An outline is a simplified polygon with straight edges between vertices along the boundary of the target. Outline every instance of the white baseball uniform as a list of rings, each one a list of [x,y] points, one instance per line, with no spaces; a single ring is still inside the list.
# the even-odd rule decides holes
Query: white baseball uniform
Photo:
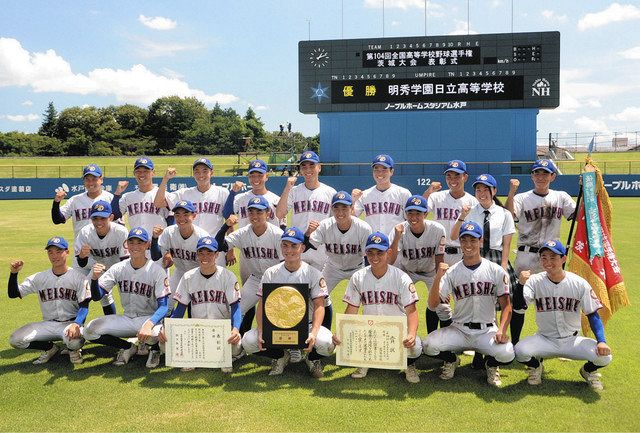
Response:
[[[199,266],[197,259],[197,244],[199,239],[210,235],[207,231],[194,224],[192,233],[189,238],[184,239],[180,233],[179,225],[172,225],[168,227],[163,231],[158,240],[158,245],[163,255],[169,252],[172,258],[174,266],[170,281],[170,288],[174,291],[185,272]]]
[[[166,219],[169,214],[169,210],[164,207],[159,209],[155,207],[154,200],[158,190],[157,184],[149,192],[143,193],[137,188],[133,191],[124,193],[120,199],[119,204],[120,211],[122,215],[128,214],[128,225],[130,228],[141,227],[145,229],[148,233],[152,233],[154,226],[158,225],[162,227],[166,227]]]
[[[363,314],[368,315],[393,316],[406,316],[406,308],[418,302],[418,297],[415,286],[408,275],[398,268],[389,265],[385,274],[380,278],[374,277],[370,265],[355,272],[349,281],[343,299],[345,303],[358,307],[362,306]],[[408,358],[418,358],[422,352],[422,345],[420,338],[416,336],[415,345],[408,349]]]
[[[449,189],[432,193],[428,199],[428,206],[433,216],[433,220],[439,223],[445,228],[446,242],[446,249],[456,248],[457,253],[445,253],[445,263],[452,265],[462,259],[459,240],[451,240],[450,232],[457,220],[464,205],[472,207],[478,204],[477,198],[466,192],[461,198],[457,199],[452,196]]]
[[[111,222],[109,231],[102,239],[97,233],[93,224],[83,227],[77,236],[74,241],[74,253],[77,257],[84,245],[89,245],[91,249],[88,259],[87,265],[83,268],[76,268],[88,276],[94,263],[102,263],[107,269],[118,262],[128,258],[129,254],[125,244],[128,236],[128,232],[126,228],[119,224]]]
[[[180,201],[185,200],[191,201],[194,205],[196,210],[196,217],[194,223],[209,233],[215,234],[225,220],[222,213],[223,208],[229,193],[228,189],[213,184],[206,192],[200,192],[197,187],[183,188],[171,193],[166,193],[166,200],[170,210]]]
[[[333,196],[338,192],[334,188],[322,183],[316,188],[310,191],[304,183],[295,186],[291,189],[288,196],[287,205],[288,209],[292,209],[292,213],[290,221],[290,226],[299,227],[302,231],[306,230],[311,220],[315,220],[319,222],[331,216],[331,204]],[[311,249],[303,253],[302,259],[317,269],[321,270],[326,261],[326,255],[323,250],[315,250]]]
[[[379,231],[386,234],[390,232],[394,226],[404,221],[404,207],[407,201],[412,194],[409,190],[392,183],[389,188],[382,192],[374,186],[363,191],[362,195],[354,204],[355,215],[360,216],[364,211],[365,215],[365,221],[372,227],[373,231]]]
[[[603,306],[586,280],[571,272],[565,271],[565,278],[558,283],[552,282],[545,271],[531,276],[524,285],[523,292],[524,298],[527,304],[536,305],[536,323],[539,330],[533,335],[523,339],[515,346],[516,357],[519,362],[527,362],[533,357],[546,359],[560,357],[578,360],[587,360],[598,366],[605,366],[612,360],[611,355],[605,356],[597,355],[596,348],[597,342],[593,339],[580,336],[579,331],[581,327],[581,313],[588,315],[597,311]]]
[[[559,238],[562,216],[566,218],[574,214],[576,204],[567,192],[551,190],[543,197],[531,190],[526,192],[515,195],[513,202],[515,215],[518,220],[518,247],[532,247],[539,248],[547,241]],[[515,270],[517,275],[524,270],[531,270],[532,273],[541,272],[538,253],[527,251],[517,251]]]
[[[459,353],[465,350],[474,350],[484,355],[494,357],[498,362],[505,363],[511,362],[515,357],[512,342],[501,344],[495,342],[494,337],[498,329],[495,323],[495,307],[498,297],[509,294],[509,280],[506,271],[500,266],[482,257],[479,267],[469,268],[461,260],[449,268],[441,280],[440,285],[440,295],[442,299],[451,295],[454,301],[453,322],[451,326],[439,329],[430,333],[424,341],[424,352],[430,356],[435,356],[444,351]],[[473,329],[470,324],[476,324],[480,329]]]
[[[90,216],[93,203],[100,200],[111,203],[113,196],[111,193],[103,190],[100,195],[93,199],[89,197],[87,193],[78,194],[71,197],[67,200],[65,204],[60,207],[60,212],[67,219],[72,218],[74,235],[76,237],[81,228],[91,223]]]
[[[64,275],[57,275],[50,269],[29,276],[18,286],[21,299],[30,294],[38,294],[39,303],[42,314],[43,321],[30,323],[16,330],[10,337],[10,343],[12,347],[24,349],[28,347],[31,342],[38,341],[57,341],[62,340],[69,350],[79,350],[85,342],[83,338],[70,340],[64,335],[66,328],[70,326],[76,318],[80,303],[91,298],[88,282],[85,275],[70,267]]]

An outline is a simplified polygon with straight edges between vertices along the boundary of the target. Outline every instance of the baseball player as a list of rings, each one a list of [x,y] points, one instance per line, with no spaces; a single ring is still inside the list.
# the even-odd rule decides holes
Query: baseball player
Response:
[[[388,233],[393,229],[395,225],[403,222],[404,218],[403,212],[405,203],[411,195],[410,191],[391,182],[394,171],[394,160],[388,155],[382,154],[375,157],[372,163],[372,173],[376,185],[364,191],[357,189],[352,190],[352,196],[355,203],[353,207],[353,214],[358,217],[364,212],[366,222],[371,226],[373,230]]]
[[[308,227],[311,221],[319,222],[331,216],[331,208],[332,198],[337,193],[335,189],[319,181],[321,166],[319,157],[314,151],[303,151],[298,160],[299,172],[304,177],[304,183],[294,186],[297,180],[296,176],[289,177],[282,193],[276,209],[276,216],[282,220],[286,218],[288,211],[292,210],[290,225],[297,227]],[[317,269],[322,270],[327,258],[323,250],[309,249],[303,253],[302,259]]]
[[[218,253],[218,245],[214,237],[206,236],[199,239],[197,245],[197,256],[199,267],[188,271],[182,277],[174,294],[174,298],[177,302],[176,306],[172,313],[170,318],[182,318],[186,309],[190,305],[193,318],[208,319],[231,319],[232,331],[227,341],[232,347],[232,353],[236,358],[242,350],[239,328],[241,323],[240,300],[240,288],[235,275],[230,271],[216,264],[216,257]],[[162,329],[159,338],[162,343],[167,341],[164,329]],[[232,373],[232,368],[222,367],[222,373]]]
[[[416,383],[420,381],[418,372],[415,366],[415,362],[422,352],[421,339],[417,336],[418,322],[418,313],[415,305],[418,301],[415,285],[407,274],[398,268],[389,265],[388,252],[390,245],[388,237],[380,232],[375,232],[368,236],[365,249],[367,258],[370,265],[355,272],[349,281],[343,300],[348,305],[344,314],[357,314],[362,304],[364,315],[401,316],[407,316],[407,335],[402,344],[407,350],[408,357],[405,375],[406,380],[411,383]],[[355,379],[364,378],[368,372],[368,368],[360,367],[350,376]],[[334,336],[335,345],[341,343],[339,336]]]
[[[269,375],[281,375],[290,358],[289,351],[275,348],[264,349],[262,335],[262,284],[269,283],[308,283],[310,288],[309,311],[309,317],[312,321],[309,325],[309,335],[305,343],[309,345],[304,349],[308,354],[306,362],[310,372],[315,379],[323,377],[323,366],[320,358],[332,355],[335,349],[331,331],[321,325],[324,315],[324,300],[328,295],[326,284],[319,271],[301,260],[304,249],[304,235],[299,228],[291,227],[284,230],[281,240],[281,248],[284,261],[267,269],[262,277],[260,288],[258,294],[259,299],[257,307],[257,327],[245,333],[242,339],[243,349],[249,354],[255,353],[272,359],[272,365]]]
[[[452,295],[454,300],[453,323],[449,326],[429,333],[423,343],[425,355],[445,360],[440,378],[444,380],[452,379],[459,362],[457,353],[467,350],[473,350],[486,356],[487,383],[497,387],[501,385],[498,366],[509,364],[515,358],[513,346],[509,341],[507,330],[511,313],[508,275],[502,267],[480,256],[480,250],[482,243],[483,229],[476,223],[470,220],[462,225],[459,235],[463,259],[449,268],[446,263],[441,263],[429,292],[429,307],[434,308],[440,303],[440,299]],[[497,300],[501,309],[500,325],[496,326],[495,305]]]
[[[60,347],[53,342],[61,340],[68,350],[70,361],[75,364],[83,363],[81,348],[85,342],[82,336],[82,327],[88,313],[88,307],[91,297],[85,275],[67,266],[68,244],[63,237],[51,237],[45,247],[50,262],[52,266],[50,270],[42,271],[28,277],[18,286],[18,274],[25,264],[22,260],[11,261],[8,287],[8,298],[22,298],[30,294],[38,294],[43,321],[30,323],[13,332],[9,340],[12,347],[19,349],[34,349],[43,351],[33,364],[44,364],[60,351]]]
[[[283,230],[267,221],[270,209],[270,204],[264,196],[256,196],[250,200],[247,206],[250,224],[226,235],[227,229],[234,226],[238,221],[237,215],[231,215],[224,226],[219,230],[216,236],[219,251],[226,251],[233,248],[238,248],[241,255],[241,263],[245,262],[248,270],[249,276],[242,286],[242,297],[240,303],[241,312],[243,317],[240,329],[241,336],[250,329],[255,316],[255,307],[259,300],[258,293],[260,286],[260,279],[267,269],[281,262],[283,258],[280,245]]]
[[[518,245],[515,264],[515,271],[516,275],[525,270],[535,273],[542,271],[538,255],[539,249],[546,241],[559,238],[562,217],[572,218],[576,207],[575,203],[568,193],[550,189],[550,185],[555,179],[557,175],[557,170],[552,160],[542,159],[534,162],[531,169],[531,177],[535,188],[524,193],[516,194],[519,184],[518,179],[512,179],[509,194],[506,201],[505,207],[511,211],[518,224]],[[524,323],[524,309],[516,308],[512,318],[512,337],[514,344],[518,342],[521,330]]]
[[[320,222],[312,221],[305,234],[310,240],[305,244],[310,248],[320,248],[325,250],[327,258],[322,270],[322,276],[326,282],[329,295],[325,301],[325,315],[322,326],[331,330],[333,311],[330,295],[334,289],[341,281],[350,279],[354,272],[364,267],[363,259],[366,242],[372,230],[368,223],[352,215],[352,207],[353,201],[351,195],[344,191],[339,191],[332,197],[331,206],[333,217],[327,218]]]
[[[154,201],[159,187],[153,184],[154,168],[154,163],[150,158],[142,156],[136,159],[134,163],[134,169],[133,173],[137,184],[137,190],[124,193],[130,182],[126,180],[119,181],[113,198],[112,205],[115,220],[121,218],[123,214],[128,214],[128,223],[129,227],[143,227],[148,233],[152,233],[154,226],[166,227],[169,216],[169,210],[165,207],[156,207]]]
[[[407,273],[415,285],[420,281],[424,282],[427,287],[431,287],[439,263],[443,262],[446,235],[444,227],[438,222],[424,219],[428,212],[428,206],[427,199],[418,195],[413,195],[407,201],[404,208],[406,221],[395,226],[394,230],[389,234],[390,246],[388,256],[389,264],[394,264]],[[437,329],[439,321],[442,328],[451,324],[451,309],[448,302],[443,302],[437,307],[437,311],[432,311],[427,306],[426,315],[427,329],[429,333]]]
[[[63,206],[60,206],[61,201],[66,197],[67,193],[63,188],[57,189],[52,205],[51,213],[53,224],[64,224],[71,217],[73,224],[74,239],[76,238],[83,227],[91,223],[90,218],[92,204],[97,200],[105,201],[110,203],[114,196],[109,192],[103,190],[103,174],[101,168],[96,164],[90,164],[83,168],[83,181],[85,192],[71,197],[67,201]],[[110,295],[101,300],[101,304],[104,314],[115,314],[115,308],[113,299]],[[79,268],[79,264],[75,260],[74,256],[73,268]]]
[[[151,345],[146,365],[150,368],[158,367],[160,360],[160,355],[157,339],[160,329],[159,323],[166,316],[168,309],[168,297],[171,292],[165,270],[145,255],[150,246],[150,238],[146,230],[137,226],[128,233],[127,246],[130,253],[130,258],[115,264],[105,272],[105,266],[99,263],[94,264],[91,275],[91,294],[93,300],[101,299],[105,291],[111,291],[117,284],[124,314],[104,316],[92,320],[84,329],[84,338],[92,342],[118,348],[119,349],[114,365],[126,365],[132,356],[138,352],[138,345],[146,344]],[[130,343],[123,338],[138,337],[138,344]]]
[[[522,301],[532,305],[535,301],[537,333],[521,340],[515,347],[516,359],[528,366],[528,384],[539,385],[542,379],[543,368],[542,359],[559,357],[588,361],[580,368],[580,374],[592,389],[597,390],[603,389],[598,369],[609,364],[612,360],[611,351],[606,342],[604,328],[598,312],[602,305],[586,280],[576,274],[564,270],[563,265],[566,261],[566,249],[559,240],[552,240],[544,243],[539,249],[540,265],[544,271],[532,276],[529,271],[523,271],[520,275],[520,282],[524,287],[519,285],[514,298],[524,297]],[[578,335],[581,327],[581,312],[586,315],[596,340]]]

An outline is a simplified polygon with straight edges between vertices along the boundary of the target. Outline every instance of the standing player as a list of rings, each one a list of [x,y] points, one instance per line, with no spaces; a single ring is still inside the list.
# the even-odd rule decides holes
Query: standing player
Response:
[[[529,374],[528,383],[532,385],[539,385],[542,380],[543,367],[542,359],[560,357],[588,361],[580,368],[580,373],[592,389],[599,390],[603,389],[598,369],[609,364],[612,360],[611,351],[606,342],[603,325],[598,313],[602,305],[586,280],[575,274],[564,270],[563,266],[566,261],[566,248],[557,240],[544,242],[539,251],[541,266],[545,271],[531,276],[527,270],[520,273],[520,281],[525,287],[519,286],[514,297],[523,297],[522,302],[529,304],[535,302],[536,312],[537,333],[522,340],[515,346],[516,360],[527,365]],[[586,315],[596,339],[586,338],[578,335],[581,325],[581,312]]]
[[[535,273],[542,271],[538,255],[539,249],[547,240],[559,239],[561,222],[563,216],[568,219],[573,216],[576,206],[572,198],[565,191],[557,191],[550,189],[550,185],[555,179],[557,175],[557,169],[551,160],[542,159],[534,162],[531,169],[531,176],[535,189],[515,195],[520,182],[516,179],[512,179],[509,193],[506,203],[506,208],[512,212],[513,216],[518,222],[518,247],[515,264],[515,271],[516,275],[525,270]],[[515,344],[518,340],[524,321],[525,306],[516,304],[514,306],[514,314],[512,318],[512,337]]]
[[[373,230],[388,234],[396,225],[404,221],[403,215],[404,205],[412,193],[406,189],[390,182],[394,172],[394,162],[390,155],[381,154],[375,157],[372,163],[372,173],[376,185],[364,191],[353,189],[352,196],[354,201],[353,214],[358,217],[364,212],[366,222],[371,226]]]
[[[282,193],[276,209],[276,217],[284,221],[289,210],[293,210],[290,222],[291,226],[307,228],[310,222],[314,221],[319,222],[331,216],[331,207],[332,199],[337,190],[319,181],[321,166],[319,157],[314,151],[303,151],[298,161],[300,174],[304,177],[304,183],[296,186],[297,176],[289,177]],[[323,250],[306,250],[303,254],[302,259],[317,269],[322,270],[327,257]]]
[[[422,346],[420,338],[416,335],[418,327],[418,313],[415,305],[418,301],[416,289],[409,276],[401,270],[393,266],[388,265],[389,240],[386,235],[380,232],[374,232],[368,238],[366,244],[366,255],[370,265],[354,273],[347,286],[343,300],[348,305],[344,314],[357,314],[361,305],[363,306],[363,314],[368,315],[399,316],[407,316],[407,336],[402,342],[408,353],[407,368],[405,372],[405,379],[412,384],[420,381],[418,372],[415,366],[415,362],[422,352]],[[360,367],[350,376],[357,379],[367,376],[368,368]],[[341,343],[339,336],[334,336],[335,345]]]
[[[331,330],[333,313],[332,302],[330,296],[335,287],[343,280],[349,280],[356,271],[364,267],[363,259],[367,238],[373,232],[368,223],[352,215],[352,196],[344,191],[339,191],[332,198],[332,207],[333,217],[327,218],[318,223],[312,220],[305,235],[309,237],[309,241],[304,244],[311,249],[325,247],[327,259],[322,270],[322,275],[326,282],[329,296],[325,299],[325,315],[322,325]]]
[[[309,284],[309,294],[308,307],[310,321],[309,328],[309,335],[305,343],[309,345],[304,349],[308,354],[306,361],[311,375],[315,378],[323,377],[322,357],[330,356],[334,351],[335,347],[330,330],[321,326],[324,315],[324,300],[328,295],[325,282],[320,272],[301,260],[301,256],[304,250],[304,235],[300,229],[294,227],[285,229],[281,239],[281,248],[284,258],[283,262],[268,269],[263,275],[258,295],[259,299],[257,309],[257,328],[251,330],[244,334],[242,341],[243,347],[248,354],[255,353],[272,359],[272,366],[269,375],[281,375],[290,358],[289,352],[282,349],[274,348],[264,349],[262,334],[263,329],[262,324],[262,285],[266,283],[304,283]]]
[[[464,222],[459,234],[463,259],[449,268],[445,262],[440,264],[433,284],[429,292],[429,306],[434,309],[443,297],[453,296],[454,300],[453,322],[451,326],[445,327],[428,334],[423,344],[425,355],[445,360],[440,378],[446,380],[453,378],[457,366],[459,362],[457,354],[465,350],[473,350],[486,356],[487,383],[497,387],[501,385],[498,366],[509,364],[515,357],[513,347],[508,338],[507,331],[511,314],[508,275],[502,267],[481,257],[480,252],[483,233],[482,229],[476,222]],[[496,301],[500,304],[501,310],[500,325],[496,326],[495,319],[496,315],[495,310]]]
[[[241,321],[240,305],[240,289],[235,275],[230,271],[216,264],[216,257],[218,252],[216,240],[209,236],[198,239],[197,248],[197,254],[199,267],[186,272],[180,281],[174,295],[177,304],[171,315],[171,318],[183,318],[187,306],[191,306],[192,317],[202,319],[231,319],[232,330],[227,342],[231,344],[233,357],[237,357],[242,349],[239,329]],[[159,336],[162,343],[166,342],[166,336],[163,328]],[[232,373],[232,368],[222,367],[222,373]]]
[[[91,299],[85,275],[67,266],[68,244],[62,236],[49,239],[45,247],[52,268],[27,277],[23,283],[18,286],[18,272],[23,268],[24,262],[20,260],[11,262],[8,289],[8,298],[21,298],[33,293],[38,293],[43,321],[30,323],[13,332],[9,340],[12,347],[19,349],[34,349],[43,351],[33,364],[45,364],[61,349],[53,342],[61,340],[69,351],[70,361],[75,364],[83,363],[81,348],[85,342],[82,336],[82,327],[87,316],[89,303]]]
[[[158,325],[165,316],[168,310],[169,282],[164,269],[147,257],[146,252],[150,246],[149,234],[143,228],[137,227],[128,232],[127,245],[131,257],[114,265],[105,272],[105,266],[99,263],[94,264],[91,276],[91,294],[93,300],[101,299],[105,291],[111,291],[117,284],[124,314],[104,316],[91,320],[84,330],[84,337],[92,342],[118,348],[119,349],[114,365],[126,365],[132,356],[138,352],[138,345],[128,342],[125,338],[137,337],[139,345],[151,344],[146,365],[150,368],[158,367],[160,360],[160,355],[157,339],[160,329]]]
[[[395,264],[408,274],[414,284],[420,281],[424,282],[428,289],[432,285],[437,267],[444,259],[445,229],[439,222],[425,220],[428,210],[427,199],[421,196],[415,195],[409,198],[404,206],[406,222],[397,224],[389,236],[391,244],[388,256],[389,264]],[[437,311],[433,311],[426,307],[426,321],[428,334],[438,328],[438,321],[443,328],[451,323],[451,309],[448,303],[443,302],[437,307]],[[401,256],[398,260],[398,252],[401,252]]]

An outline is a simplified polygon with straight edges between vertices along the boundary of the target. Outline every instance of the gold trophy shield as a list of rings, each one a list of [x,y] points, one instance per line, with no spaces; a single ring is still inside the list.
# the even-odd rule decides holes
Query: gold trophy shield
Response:
[[[308,325],[305,316],[308,311],[308,306],[305,298],[298,288],[286,284],[277,287],[269,292],[264,302],[264,314],[266,318],[270,323],[268,335],[272,345],[279,346],[288,346],[290,347],[299,345],[301,337],[300,330],[306,330]]]

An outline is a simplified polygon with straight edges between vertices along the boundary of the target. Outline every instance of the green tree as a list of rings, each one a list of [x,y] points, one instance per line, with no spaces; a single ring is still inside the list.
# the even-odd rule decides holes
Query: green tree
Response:
[[[43,136],[52,137],[56,136],[57,123],[58,119],[58,114],[56,110],[52,101],[51,101],[43,114],[43,121],[39,129],[38,134]]]
[[[150,105],[145,129],[148,134],[156,140],[158,153],[175,153],[175,146],[178,141],[182,140],[184,133],[191,129],[194,123],[198,119],[206,119],[209,114],[203,103],[193,97],[183,98],[175,96],[160,98]]]

